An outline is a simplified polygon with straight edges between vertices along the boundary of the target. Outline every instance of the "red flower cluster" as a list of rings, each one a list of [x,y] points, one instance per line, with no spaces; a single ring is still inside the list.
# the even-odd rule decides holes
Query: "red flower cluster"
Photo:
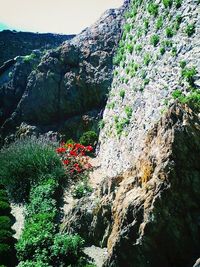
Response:
[[[60,147],[56,149],[56,151],[61,158],[62,161],[65,167],[67,173],[76,174],[83,172],[92,168],[92,166],[89,162],[89,156],[88,158],[87,154],[94,150],[92,146],[85,146],[78,143],[73,144],[71,143],[69,144],[61,143]]]

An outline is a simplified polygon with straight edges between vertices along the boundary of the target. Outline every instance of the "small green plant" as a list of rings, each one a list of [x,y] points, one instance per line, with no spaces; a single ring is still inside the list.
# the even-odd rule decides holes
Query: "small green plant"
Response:
[[[142,46],[143,45],[139,44],[135,46],[135,51],[138,52],[142,51]]]
[[[89,146],[94,146],[96,145],[98,140],[98,136],[96,132],[92,131],[88,131],[84,133],[83,134],[80,138],[80,143],[85,146],[91,145]]]
[[[29,62],[35,59],[36,57],[37,56],[33,53],[29,54],[31,55],[27,55],[23,57],[24,62]]]
[[[92,192],[92,187],[88,185],[88,183],[83,181],[81,182],[79,182],[75,187],[72,193],[73,197],[76,198],[80,199],[81,198],[87,195]]]
[[[99,129],[103,129],[105,126],[105,121],[103,119],[99,121],[98,125]]]
[[[182,70],[181,74],[184,79],[192,86],[193,86],[194,82],[194,77],[197,73],[197,71],[195,67],[190,67],[192,68],[186,68],[182,69]]]
[[[145,78],[144,82],[144,86],[148,85],[150,81],[150,79],[149,78]]]
[[[144,55],[144,61],[143,59],[144,65],[148,66],[151,60],[151,55],[148,53]]]
[[[124,32],[129,33],[130,33],[132,26],[131,28],[131,24],[126,23],[124,26]]]
[[[174,26],[176,31],[178,31],[180,27],[180,25],[182,21],[182,16],[181,15],[177,15],[176,18]]]
[[[127,106],[126,108],[125,106],[125,112],[127,116],[127,118],[129,118],[130,119],[132,115],[132,111],[133,111],[131,107]]]
[[[143,32],[142,28],[140,27],[139,26],[136,34],[137,38],[140,38],[142,36]]]
[[[162,0],[163,4],[165,8],[171,8],[173,3],[173,0]]]
[[[182,4],[182,1],[184,0],[175,0],[175,4],[176,8],[180,8]]]
[[[148,19],[144,19],[144,27],[145,31],[147,31],[149,27],[149,20]]]
[[[165,51],[166,53],[165,47],[161,47],[160,50],[160,54],[163,55],[164,55]]]
[[[113,109],[115,105],[115,104],[116,103],[112,102],[108,104],[107,105],[108,110],[109,109]]]
[[[120,93],[119,94],[122,99],[125,97],[125,90],[120,90]]]
[[[158,11],[159,5],[154,3],[151,3],[149,4],[147,9],[149,13],[155,17],[158,15]]]
[[[160,40],[159,36],[156,34],[155,34],[151,36],[150,40],[150,44],[154,46],[155,47],[156,47]]]
[[[186,29],[187,30],[185,30],[189,38],[190,37],[195,33],[195,24],[193,23],[191,24],[187,24]]]
[[[171,27],[167,27],[166,30],[166,34],[167,38],[169,38],[173,37],[174,33],[172,28]]]
[[[177,47],[173,47],[171,52],[172,56],[176,56],[177,54]]]
[[[186,61],[182,60],[183,61],[179,61],[181,62],[179,63],[181,68],[184,69],[185,68],[187,64]]]
[[[117,122],[115,126],[116,127],[117,135],[121,135],[125,126],[127,126],[129,124],[130,120],[126,118],[127,119],[123,118],[122,120]]]
[[[168,48],[171,48],[173,44],[171,40],[166,40],[162,42],[162,46],[163,45]]]
[[[158,30],[162,28],[163,26],[163,17],[161,16],[157,19],[156,24],[156,30]]]
[[[132,54],[134,48],[133,44],[127,44],[127,46],[126,46],[129,53]]]

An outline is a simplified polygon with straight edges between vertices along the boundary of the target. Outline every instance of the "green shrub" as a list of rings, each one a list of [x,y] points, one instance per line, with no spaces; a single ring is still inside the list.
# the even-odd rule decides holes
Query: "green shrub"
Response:
[[[139,44],[135,46],[135,51],[138,52],[142,51],[142,46],[143,45]]]
[[[52,174],[58,178],[58,179],[62,176],[64,176],[64,170],[61,163],[60,159],[52,147],[42,140],[34,139],[26,139],[24,140],[19,140],[9,146],[1,150],[0,155],[0,159],[2,166],[0,170],[0,179],[7,187],[11,196],[17,201],[27,200],[29,193],[31,185],[37,184],[42,176],[46,174]]]
[[[181,15],[177,15],[176,17],[175,24],[174,26],[177,31],[179,30],[181,22],[182,22],[182,16]]]
[[[9,215],[11,211],[10,204],[8,202],[2,201],[0,199],[0,215],[2,216],[3,215],[7,215],[8,216]]]
[[[166,30],[166,36],[169,38],[173,37],[174,33],[172,28],[171,27],[167,27]]]
[[[134,46],[131,44],[127,44],[127,49],[130,54],[132,54]]]
[[[176,8],[180,8],[182,4],[182,1],[184,0],[175,0],[175,4]]]
[[[187,63],[185,62],[187,61],[182,60],[184,61],[180,61],[180,63],[179,63],[181,68],[184,69],[185,68]]]
[[[124,25],[124,31],[128,33],[131,31],[131,25],[127,23]]]
[[[148,85],[150,81],[150,79],[149,78],[145,78],[144,81],[144,86]]]
[[[105,121],[104,120],[100,120],[98,124],[99,129],[103,129],[105,126]],[[113,109],[113,106],[112,107]]]
[[[151,60],[151,55],[147,53],[147,54],[144,55],[144,61],[143,59],[144,65],[148,66]]]
[[[162,55],[166,52],[165,47],[161,47],[160,50],[160,54]]]
[[[156,47],[160,40],[159,36],[155,34],[151,36],[150,40],[150,44],[154,46],[155,47]]]
[[[127,106],[125,108],[125,112],[127,116],[127,118],[129,118],[130,119],[132,115],[132,111],[133,111],[131,107]]]
[[[80,199],[81,198],[87,195],[92,192],[92,187],[88,185],[88,183],[83,181],[81,182],[79,182],[75,187],[72,193],[73,197],[76,198]]]
[[[186,29],[187,30],[185,30],[189,38],[190,37],[195,33],[195,24],[194,23],[192,24],[187,24]]]
[[[29,55],[27,55],[23,57],[24,62],[29,62],[35,59],[36,58],[36,54],[32,53]]]
[[[190,67],[192,68],[186,68],[182,69],[182,70],[181,74],[184,79],[191,85],[195,84],[194,83],[194,77],[197,73],[197,71],[195,67]]]
[[[173,3],[173,0],[162,0],[163,4],[165,8],[169,8],[167,7],[171,8]]]
[[[161,16],[157,19],[156,24],[156,29],[158,30],[162,28],[163,26],[163,17]]]
[[[173,47],[171,52],[172,56],[176,56],[177,54],[177,47]]]
[[[121,135],[123,131],[124,127],[130,123],[130,120],[128,118],[124,118],[120,121],[118,120],[115,126],[117,133],[117,135]]]
[[[144,19],[144,28],[146,31],[149,27],[149,20],[148,19]]]
[[[83,134],[80,138],[80,143],[85,146],[92,145],[90,146],[94,146],[96,145],[98,140],[98,136],[96,132],[92,131],[88,131],[84,133]]]
[[[158,15],[158,11],[159,5],[154,3],[150,3],[148,6],[148,8],[147,8],[149,13],[155,17]]]
[[[120,90],[120,97],[123,99],[125,95],[125,90]]]
[[[65,264],[65,266],[76,263],[82,253],[83,249],[84,241],[79,235],[75,235],[61,234],[57,233],[59,234],[56,234],[54,240],[54,244],[51,246],[52,256],[54,258],[54,262],[58,262],[60,266],[60,262],[66,263]]]

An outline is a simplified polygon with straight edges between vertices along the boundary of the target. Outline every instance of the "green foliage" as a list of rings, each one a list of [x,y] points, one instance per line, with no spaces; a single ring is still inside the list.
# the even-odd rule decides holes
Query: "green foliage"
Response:
[[[124,26],[124,32],[129,33],[130,33],[131,29],[131,24],[126,23]]]
[[[193,23],[191,24],[187,24],[185,31],[187,33],[188,37],[191,37],[195,32],[195,24]]]
[[[121,98],[123,99],[125,95],[125,90],[120,90],[120,94],[119,92]]]
[[[187,64],[186,61],[182,60],[183,61],[179,61],[181,62],[179,63],[181,68],[184,69],[185,68]]]
[[[105,121],[103,119],[99,121],[98,125],[99,129],[103,129],[105,126]]]
[[[132,45],[134,44],[127,44],[127,46],[126,46],[129,53],[132,54],[134,46]]]
[[[165,47],[161,47],[160,50],[160,54],[162,55],[166,52]]]
[[[119,119],[117,122],[115,126],[117,133],[117,135],[121,135],[123,131],[124,127],[128,125],[130,121],[128,120],[130,119],[124,118],[123,119],[119,121]]]
[[[28,198],[29,193],[31,185],[37,184],[40,180],[41,176],[52,173],[51,174],[55,175],[58,179],[64,176],[64,170],[61,163],[60,159],[55,152],[53,147],[52,147],[43,140],[39,139],[31,139],[30,138],[23,140],[19,140],[12,144],[8,147],[3,148],[0,153],[1,168],[0,171],[0,178],[3,184],[5,184],[8,189],[11,196],[13,198],[17,201],[22,201]]]
[[[10,228],[13,224],[11,212],[10,203],[9,205],[7,194],[4,187],[0,185],[0,213],[0,264],[4,264],[7,266],[14,266],[15,263],[16,265],[16,257],[14,248],[15,240],[12,235],[16,232]]]
[[[54,260],[54,262],[56,262],[59,264],[56,266],[59,266],[61,261],[62,262],[65,263],[65,266],[69,266],[71,264],[75,264],[78,260],[83,250],[84,241],[80,236],[76,235],[60,234],[56,234],[55,238],[54,239],[54,243],[51,248],[52,254],[52,256]]]
[[[137,44],[135,47],[135,51],[138,52],[142,51],[142,45],[141,44]]]
[[[150,40],[150,44],[154,46],[155,47],[156,47],[160,40],[159,36],[156,34],[155,34],[151,36]]]
[[[33,53],[29,54],[31,55],[27,55],[23,57],[24,62],[29,62],[35,59],[36,57],[37,56]]]
[[[92,131],[88,131],[84,133],[83,134],[80,138],[80,143],[85,146],[92,145],[90,146],[95,146],[98,140],[98,136],[96,132]]]
[[[159,5],[152,2],[152,3],[149,4],[147,9],[149,13],[155,17],[158,15],[158,11]]]
[[[127,116],[127,118],[129,118],[130,119],[132,115],[132,111],[133,111],[131,107],[127,106],[125,108],[125,112]]]
[[[182,4],[182,1],[184,0],[175,0],[175,4],[176,8],[180,8]]]
[[[151,60],[151,55],[148,53],[144,55],[144,60],[143,61],[146,66],[148,66]]]
[[[167,38],[169,38],[173,37],[174,33],[172,28],[171,27],[167,27],[166,30],[166,34]]]
[[[197,71],[195,67],[190,67],[192,68],[186,68],[182,69],[182,70],[181,74],[184,79],[192,86],[193,86],[194,82],[194,77],[197,73]]]
[[[182,16],[181,15],[177,15],[176,17],[175,24],[174,26],[177,31],[179,30],[181,22],[182,22]]]
[[[158,30],[162,28],[163,26],[163,17],[161,16],[157,19],[156,24],[156,30]]]
[[[149,78],[145,78],[144,81],[144,86],[148,85],[150,81],[150,79]]]
[[[171,52],[172,56],[176,56],[177,54],[177,47],[173,47]]]
[[[88,185],[87,181],[82,181],[78,183],[75,187],[72,193],[73,197],[76,198],[80,199],[81,198],[87,195],[92,192],[92,187]]]
[[[165,8],[171,8],[173,3],[173,0],[162,0],[163,4]]]
[[[144,19],[144,29],[147,31],[149,27],[149,20],[148,19]]]
[[[178,90],[176,90],[172,93],[172,97],[175,99],[179,100],[181,103],[185,103],[191,107],[194,111],[199,112],[200,110],[200,91],[195,89],[192,90],[187,96],[183,94],[180,90],[176,89]]]

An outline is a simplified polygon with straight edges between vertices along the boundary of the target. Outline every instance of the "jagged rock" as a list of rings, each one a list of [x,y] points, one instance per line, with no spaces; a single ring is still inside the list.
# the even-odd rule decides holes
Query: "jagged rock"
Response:
[[[43,129],[48,127],[48,131],[56,124],[58,129],[59,125],[73,117],[81,116],[94,110],[99,110],[103,108],[106,102],[106,96],[112,81],[112,58],[120,37],[123,8],[105,12],[98,22],[78,35],[70,41],[64,43],[59,48],[47,52],[41,59],[39,64],[32,66],[31,72],[27,70],[25,77],[21,77],[13,72],[13,79],[8,83],[3,84],[3,89],[8,90],[9,83],[18,77],[24,85],[20,87],[22,96],[15,98],[15,105],[11,105],[8,112],[3,117],[4,123],[2,129],[2,135],[5,136],[14,131],[23,122],[33,126],[36,125]],[[0,88],[0,93],[5,91]]]
[[[0,59],[0,66],[6,61],[10,59],[14,58],[17,56],[23,56],[31,53],[33,51],[31,50],[40,49],[50,49],[58,46],[64,41],[72,39],[75,35],[63,35],[47,33],[43,34],[39,33],[23,32],[19,32],[7,30],[5,30],[0,32],[0,52],[1,50]]]

